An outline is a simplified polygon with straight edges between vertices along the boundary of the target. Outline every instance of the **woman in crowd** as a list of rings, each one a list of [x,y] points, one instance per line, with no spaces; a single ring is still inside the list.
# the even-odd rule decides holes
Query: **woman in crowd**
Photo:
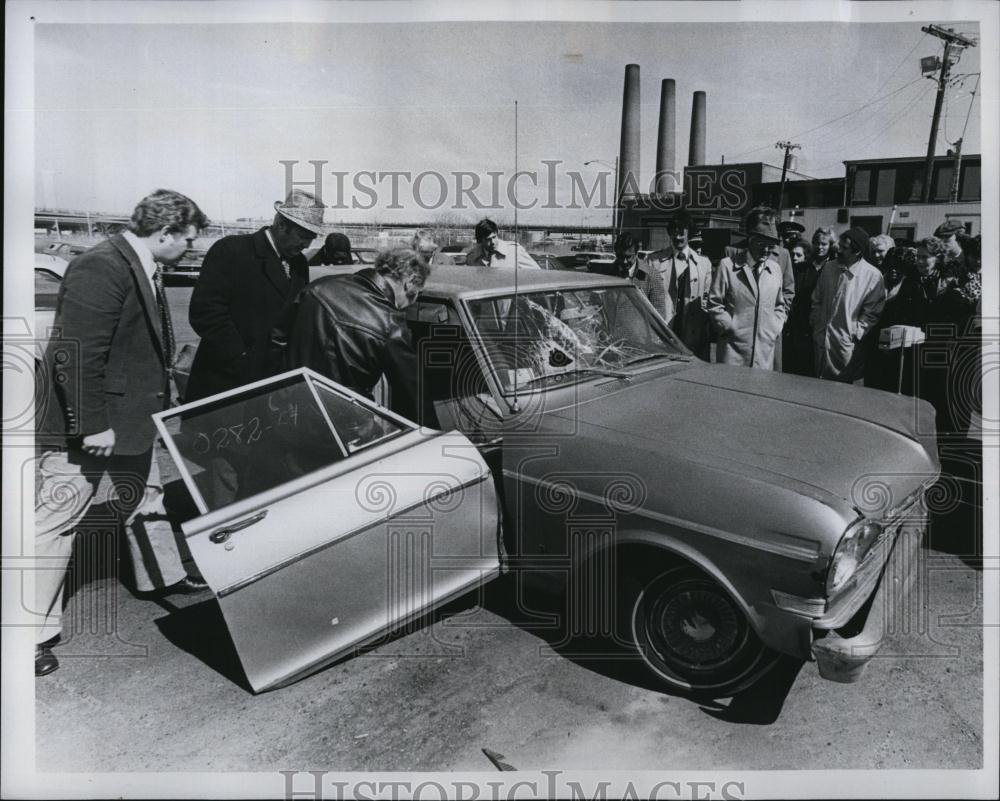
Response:
[[[917,245],[920,294],[926,308],[927,342],[924,347],[935,354],[935,358],[926,360],[918,375],[920,384],[917,394],[935,406],[938,435],[952,435],[958,430],[967,414],[962,414],[959,407],[968,407],[968,401],[963,399],[967,380],[961,376],[965,372],[957,362],[959,340],[963,323],[961,311],[964,306],[956,292],[960,288],[959,277],[945,271],[946,250],[945,243],[937,237],[929,237],[919,241]]]
[[[921,292],[929,308],[936,305],[955,281],[942,273],[944,258],[944,243],[932,236],[921,240],[916,244],[917,258],[917,267]],[[929,319],[930,323],[937,321]]]
[[[795,284],[795,294],[784,331],[782,343],[783,351],[783,370],[788,373],[811,377],[815,377],[812,332],[810,317],[813,291],[819,274],[813,263],[814,253],[812,246],[800,239],[792,246],[791,253]]]
[[[885,351],[878,349],[878,344],[882,330],[895,325],[913,326],[924,329],[927,319],[927,306],[918,282],[918,254],[914,248],[894,247],[887,252],[883,260],[882,271],[886,289],[886,302],[882,313],[873,331],[871,339],[871,350],[866,361],[864,381],[865,386],[896,392],[898,385],[902,394],[913,396],[916,392],[914,367],[917,351],[914,347]],[[899,366],[901,358],[903,363],[901,383]]]
[[[948,371],[944,415],[939,408],[939,429],[962,435],[968,431],[972,413],[981,414],[982,373],[981,368],[982,349],[981,334],[981,239],[961,236],[962,260],[946,260],[945,272],[951,272],[945,279],[950,283],[937,302],[936,317],[941,332],[947,334]]]
[[[817,274],[827,261],[835,260],[837,255],[837,237],[832,227],[818,227],[814,233],[811,241],[813,253],[811,262]]]

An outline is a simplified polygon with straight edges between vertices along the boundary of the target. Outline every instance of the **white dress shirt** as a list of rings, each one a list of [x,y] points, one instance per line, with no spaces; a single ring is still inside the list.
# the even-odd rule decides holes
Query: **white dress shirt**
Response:
[[[157,293],[154,281],[154,276],[158,268],[153,255],[144,241],[130,231],[124,231],[123,236],[138,257],[149,282],[151,288],[155,297]]]

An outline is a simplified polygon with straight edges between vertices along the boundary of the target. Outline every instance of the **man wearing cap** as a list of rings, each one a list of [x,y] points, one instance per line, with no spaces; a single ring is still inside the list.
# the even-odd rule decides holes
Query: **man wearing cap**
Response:
[[[945,245],[945,255],[946,259],[952,259],[961,257],[963,252],[958,237],[967,233],[962,223],[956,220],[951,219],[944,222],[935,229],[934,236],[941,240]]]
[[[687,211],[680,211],[668,222],[667,228],[671,238],[671,247],[651,253],[647,258],[646,277],[640,287],[670,327],[693,353],[705,361],[710,360],[709,318],[706,308],[712,277],[711,261],[693,251],[689,244],[689,236],[694,233],[694,223]]]
[[[794,247],[801,240],[805,230],[803,225],[793,220],[789,220],[778,223],[777,230],[783,246],[789,253]]]
[[[839,251],[836,263],[828,263],[820,273],[814,293],[811,316],[817,373],[820,378],[853,383],[863,378],[865,349],[861,342],[878,320],[885,303],[885,287],[881,272],[863,258],[870,248],[869,237],[862,227],[854,227],[841,235],[838,243]]]
[[[207,252],[190,302],[189,321],[201,338],[193,364],[186,394],[188,401],[212,395],[274,375],[282,369],[280,349],[272,342],[272,330],[286,322],[294,298],[309,281],[309,269],[302,251],[322,232],[323,206],[314,196],[300,189],[294,189],[283,203],[275,203],[276,214],[271,225],[251,234],[227,236],[217,241]]]
[[[776,344],[787,316],[782,270],[777,258],[779,240],[773,219],[754,208],[747,217],[747,248],[736,255],[723,258],[719,263],[708,298],[708,312],[718,335],[717,362],[770,370],[773,366]]]
[[[938,226],[934,233],[935,237],[942,241],[944,245],[943,266],[943,273],[947,277],[963,283],[969,271],[967,261],[959,237],[963,237],[967,234],[965,228],[958,220],[947,220]]]
[[[351,244],[349,239],[344,233],[330,233],[326,238],[324,244],[309,260],[309,266],[332,266],[349,265],[353,263]]]

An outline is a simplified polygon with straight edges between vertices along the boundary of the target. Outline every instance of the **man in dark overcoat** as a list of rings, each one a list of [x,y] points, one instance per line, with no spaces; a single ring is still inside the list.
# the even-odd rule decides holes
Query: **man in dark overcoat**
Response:
[[[172,334],[157,265],[177,263],[208,220],[195,203],[178,192],[158,190],[137,204],[128,230],[101,243],[71,261],[59,291],[53,331],[42,366],[45,387],[38,395],[36,443],[42,452],[36,475],[36,610],[43,619],[36,634],[35,675],[46,675],[59,667],[50,647],[60,635],[63,589],[76,527],[92,504],[104,474],[108,474],[115,489],[109,505],[117,523],[123,523],[142,501],[153,455],[155,428],[151,416],[169,405],[169,371],[172,359]],[[173,543],[174,580],[199,589],[206,586],[186,579]]]
[[[275,203],[276,213],[272,224],[252,234],[226,236],[214,243],[205,256],[189,307],[189,322],[201,339],[193,362],[184,400],[191,401],[232,389],[276,374],[282,370],[282,354],[271,333],[291,314],[292,302],[309,280],[309,267],[302,252],[323,230],[323,205],[311,194],[295,188],[284,202]]]

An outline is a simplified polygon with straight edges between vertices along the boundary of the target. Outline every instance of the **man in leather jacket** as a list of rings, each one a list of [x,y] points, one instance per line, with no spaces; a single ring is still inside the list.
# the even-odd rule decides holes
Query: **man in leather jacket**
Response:
[[[376,385],[384,373],[390,388],[390,408],[402,416],[430,427],[438,427],[433,407],[419,392],[418,360],[403,311],[414,302],[430,271],[430,266],[413,250],[402,248],[379,253],[373,266],[348,275],[329,276],[313,282],[301,293],[288,341],[289,367],[307,367],[351,389],[371,398]]]

